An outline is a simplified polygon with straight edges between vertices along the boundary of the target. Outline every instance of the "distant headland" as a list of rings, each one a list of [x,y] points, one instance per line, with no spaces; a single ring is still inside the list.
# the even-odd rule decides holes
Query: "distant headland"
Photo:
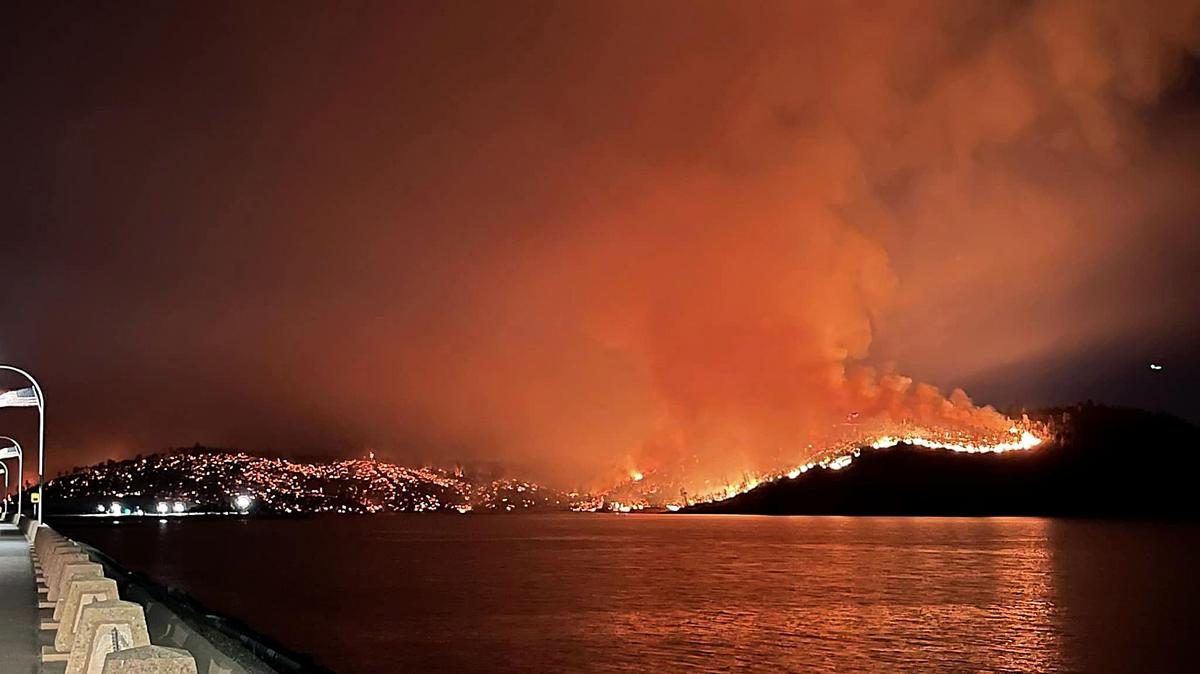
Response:
[[[1133,409],[1086,404],[1042,412],[1059,417],[1057,438],[1033,450],[993,454],[963,454],[902,444],[886,449],[864,449],[851,464],[839,470],[816,469],[795,480],[781,479],[725,500],[691,505],[681,510],[686,513],[803,515],[1067,516],[1094,517],[1194,517],[1200,514],[1200,501],[1195,496],[1195,477],[1200,466],[1200,429],[1177,418]]]

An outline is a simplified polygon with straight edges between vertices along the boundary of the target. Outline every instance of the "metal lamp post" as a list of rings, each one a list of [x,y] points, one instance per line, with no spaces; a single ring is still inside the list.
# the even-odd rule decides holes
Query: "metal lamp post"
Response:
[[[7,520],[7,515],[9,483],[9,472],[7,466],[2,462],[0,462],[0,469],[2,469],[4,473],[5,486],[3,504],[3,517]]]
[[[44,397],[40,386],[34,377],[26,371],[10,365],[0,364],[0,370],[8,370],[24,376],[32,385],[37,398],[37,405],[39,413],[38,442],[38,483],[37,487],[38,501],[37,513],[39,527],[43,522],[44,504],[42,500],[42,489],[44,477],[44,423],[45,419],[44,406]]]
[[[17,503],[17,510],[18,514],[23,514],[23,506],[22,499],[24,475],[23,468],[23,452],[19,443],[13,438],[6,436],[0,436],[0,440],[5,440],[12,443],[12,447],[0,449],[0,462],[15,457],[18,459],[18,480]]]

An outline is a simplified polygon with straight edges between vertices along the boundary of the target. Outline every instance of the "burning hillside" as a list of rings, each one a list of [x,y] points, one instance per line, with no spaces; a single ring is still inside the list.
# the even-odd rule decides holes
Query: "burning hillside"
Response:
[[[1200,429],[1178,419],[1142,411],[1085,404],[1046,413],[1047,424],[1035,424],[1014,442],[995,445],[944,443],[918,437],[885,437],[840,461],[826,463],[827,470],[811,470],[800,480],[779,479],[721,500],[692,503],[687,512],[774,514],[901,515],[981,515],[1194,517],[1200,513],[1191,482],[1200,465],[1200,454],[1194,451],[1200,438]],[[1130,461],[1130,457],[1152,457],[1152,461]],[[1045,440],[1038,444],[1034,433],[1045,433]],[[1033,444],[1037,451],[1020,451]]]
[[[750,491],[763,484],[786,479],[795,479],[815,468],[837,471],[849,466],[865,450],[879,450],[904,445],[964,454],[997,454],[1030,450],[1042,445],[1050,431],[1045,424],[1031,421],[1026,417],[1002,430],[982,428],[939,429],[908,424],[867,426],[882,429],[865,435],[859,424],[849,424],[842,431],[846,439],[822,446],[819,450],[808,449],[802,458],[765,469],[750,469],[718,479],[697,479],[683,466],[666,467],[650,471],[632,470],[629,479],[606,491],[593,505],[598,508],[625,512],[650,508],[664,508],[674,511],[691,505],[726,500]]]

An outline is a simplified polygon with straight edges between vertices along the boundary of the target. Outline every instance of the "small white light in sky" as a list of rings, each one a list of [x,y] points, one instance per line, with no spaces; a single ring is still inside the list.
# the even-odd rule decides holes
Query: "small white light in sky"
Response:
[[[1150,367],[1151,370],[1158,371],[1163,369],[1163,366],[1159,364],[1151,363],[1149,367]]]

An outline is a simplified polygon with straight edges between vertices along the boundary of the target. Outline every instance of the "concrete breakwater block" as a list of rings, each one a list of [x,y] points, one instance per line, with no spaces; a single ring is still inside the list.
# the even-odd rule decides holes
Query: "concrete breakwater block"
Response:
[[[67,663],[66,674],[102,674],[107,656],[113,652],[150,645],[144,614],[141,606],[131,602],[115,600],[93,603],[83,608]]]
[[[59,597],[55,604],[53,616],[55,620],[60,620],[65,606],[62,593],[69,588],[71,583],[77,580],[84,580],[103,577],[103,568],[98,564],[88,562],[67,565],[63,571]]]
[[[73,543],[64,541],[47,550],[40,560],[42,569],[43,580],[50,580],[56,571],[57,567],[61,565],[60,559],[65,555],[84,554],[83,550]]]
[[[39,554],[43,554],[45,549],[53,544],[67,539],[57,532],[47,527],[41,536],[33,543],[35,551]]]
[[[197,666],[195,660],[187,651],[160,646],[147,646],[118,651],[108,654],[101,674],[197,674]]]
[[[78,546],[74,542],[64,539],[59,539],[34,551],[34,555],[37,566],[41,567],[43,571],[47,571],[49,567],[56,555],[63,551],[70,550],[77,550]]]
[[[89,606],[96,603],[115,601],[119,599],[117,586],[114,580],[105,578],[89,578],[73,580],[62,603],[62,610],[55,615],[60,624],[54,640],[54,650],[64,653],[71,651],[81,620],[83,610]]]
[[[38,537],[47,531],[52,531],[46,525],[37,523],[36,520],[30,520],[31,522],[30,528],[26,536],[30,543],[35,543]]]
[[[43,577],[48,577],[57,559],[65,554],[76,554],[83,553],[83,550],[74,543],[67,541],[55,544],[52,548],[46,549],[38,559],[39,575]]]
[[[44,562],[47,556],[52,548],[65,544],[74,544],[74,542],[54,532],[46,532],[34,545],[34,552]]]
[[[92,563],[88,555],[81,552],[61,554],[57,559],[53,571],[47,576],[46,583],[48,590],[47,601],[57,601],[61,595],[63,581],[66,577],[68,567]]]

